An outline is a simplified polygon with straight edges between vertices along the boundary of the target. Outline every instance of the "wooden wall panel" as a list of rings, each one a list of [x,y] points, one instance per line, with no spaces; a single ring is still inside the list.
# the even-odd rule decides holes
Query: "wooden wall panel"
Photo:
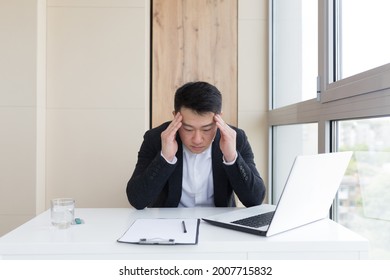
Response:
[[[224,118],[229,124],[237,125],[237,0],[153,0],[152,9],[152,106],[152,128],[165,121],[172,119],[174,93],[178,87],[189,81],[207,81],[218,87],[223,96],[223,110]]]

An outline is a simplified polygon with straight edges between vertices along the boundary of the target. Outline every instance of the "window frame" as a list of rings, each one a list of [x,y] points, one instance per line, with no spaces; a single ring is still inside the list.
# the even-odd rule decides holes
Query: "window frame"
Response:
[[[338,0],[318,0],[318,57],[319,97],[279,108],[273,109],[272,105],[274,82],[273,57],[274,53],[273,42],[273,0],[269,0],[269,96],[268,124],[269,128],[269,166],[273,168],[273,127],[281,125],[298,124],[318,122],[318,153],[325,153],[334,151],[335,134],[332,125],[333,121],[361,118],[368,118],[386,116],[390,116],[390,64],[384,65],[332,83],[327,82],[332,75],[336,75],[338,70],[332,68],[335,50],[329,46],[335,42],[329,39],[334,37],[334,23],[329,24],[329,20],[332,19],[332,12],[337,4]],[[272,203],[277,203],[272,198],[274,169],[269,167],[269,184],[270,188],[268,200]]]
[[[340,35],[338,31],[338,22],[335,18],[339,17],[340,4],[340,0],[319,0],[319,12],[318,16],[319,20],[319,40],[318,44],[319,62],[319,100],[323,103],[345,98],[382,90],[390,89],[390,63],[371,69],[340,80],[339,74],[340,72],[337,63],[339,60],[338,54],[340,54],[338,41],[340,40]]]

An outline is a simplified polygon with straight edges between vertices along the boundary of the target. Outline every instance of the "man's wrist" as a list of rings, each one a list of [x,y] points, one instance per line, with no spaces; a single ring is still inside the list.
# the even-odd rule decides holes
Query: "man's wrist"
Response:
[[[166,162],[173,165],[174,163],[175,165],[177,161],[177,157],[175,155],[174,157],[171,161],[166,158],[163,154],[161,150],[161,153],[160,153],[163,158],[164,158]]]
[[[238,155],[236,150],[236,153],[234,159],[231,161],[227,161],[225,158],[225,156],[223,156],[223,163],[226,165],[232,165],[236,162]]]

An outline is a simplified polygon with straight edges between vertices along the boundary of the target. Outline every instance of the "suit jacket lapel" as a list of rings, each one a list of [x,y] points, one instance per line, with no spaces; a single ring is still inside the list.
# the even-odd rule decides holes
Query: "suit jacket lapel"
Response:
[[[180,201],[182,192],[182,185],[183,163],[183,150],[182,143],[178,135],[177,134],[176,138],[178,145],[178,150],[176,154],[177,160],[177,165],[174,171],[169,180],[169,185],[166,204],[167,207],[177,207]]]
[[[226,205],[227,191],[226,185],[228,184],[227,180],[228,180],[223,167],[223,156],[222,152],[219,147],[220,137],[220,133],[218,129],[215,138],[212,144],[212,163],[213,173],[214,195],[214,201],[216,206],[221,205]]]

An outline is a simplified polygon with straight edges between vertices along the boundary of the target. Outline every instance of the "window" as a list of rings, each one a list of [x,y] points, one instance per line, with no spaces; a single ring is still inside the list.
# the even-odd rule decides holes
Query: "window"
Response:
[[[340,3],[339,23],[340,29],[339,43],[340,47],[340,71],[338,79],[343,79],[354,75],[380,66],[385,64],[390,63],[390,40],[382,28],[377,28],[383,26],[383,27],[390,26],[390,18],[388,15],[390,8],[390,1],[386,0],[342,0]]]
[[[316,122],[310,124],[301,124],[291,125],[275,126],[273,129],[273,169],[278,171],[272,178],[273,184],[272,203],[276,204],[282,192],[295,158],[297,155],[308,154],[316,154],[318,151],[317,140],[318,130]]]
[[[385,0],[319,0],[320,13],[319,28],[319,62],[321,101],[325,102],[368,93],[380,90],[390,89],[390,55],[388,51],[390,44],[390,40],[386,33],[386,28],[390,23],[390,19],[387,14],[390,7],[390,2]]]
[[[354,151],[354,155],[339,190],[336,214],[337,221],[342,224],[360,234],[370,240],[371,246],[371,258],[376,259],[390,259],[390,240],[387,235],[390,231],[390,186],[390,117],[383,118],[376,118],[341,121],[337,121],[337,150],[341,151],[345,150]]]
[[[273,41],[274,51],[278,54],[273,57],[273,78],[273,85],[274,89],[273,102],[273,108],[278,108],[298,102],[307,100],[316,97],[317,57],[317,24],[318,20],[317,15],[317,1],[309,0],[275,0],[273,3]]]
[[[390,40],[386,34],[390,21],[385,13],[390,7],[389,1],[383,0],[306,0],[270,0],[270,76],[270,97],[272,101],[268,115],[268,123],[271,131],[270,156],[272,163],[270,173],[273,203],[277,201],[293,159],[297,154],[312,153],[322,153],[347,150],[354,151],[354,156],[346,173],[333,207],[335,220],[368,239],[371,244],[370,257],[374,259],[390,259],[390,242],[387,237],[390,230],[390,174],[390,122],[390,54],[386,51],[390,46]],[[309,44],[303,39],[307,25],[318,14],[318,37],[318,52],[309,52],[306,48]],[[320,95],[313,94],[312,88],[319,89]],[[311,60],[312,65],[319,65],[315,70],[309,65]],[[317,87],[315,87],[315,77],[319,77]],[[311,2],[316,2],[319,6],[312,6]]]

